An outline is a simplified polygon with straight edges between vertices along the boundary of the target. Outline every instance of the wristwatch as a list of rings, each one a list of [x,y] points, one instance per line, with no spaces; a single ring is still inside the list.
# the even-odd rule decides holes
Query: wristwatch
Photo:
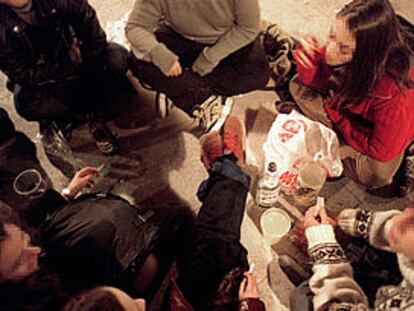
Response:
[[[62,188],[61,194],[68,200],[69,200],[73,197],[70,196],[71,192],[72,191],[68,188],[64,188],[63,190]]]

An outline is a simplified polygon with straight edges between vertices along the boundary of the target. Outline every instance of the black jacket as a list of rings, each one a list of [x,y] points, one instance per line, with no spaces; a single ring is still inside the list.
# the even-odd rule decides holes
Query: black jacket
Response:
[[[36,87],[66,79],[77,74],[78,66],[69,52],[73,47],[73,42],[77,40],[81,51],[82,66],[94,66],[103,60],[103,53],[107,45],[106,36],[99,23],[95,11],[86,0],[32,0],[37,22],[33,26],[26,23],[12,10],[4,4],[0,4],[0,68],[12,82],[17,83],[23,87]],[[53,55],[44,55],[43,50],[54,51]]]
[[[49,189],[42,198],[34,202],[31,209],[31,214],[26,215],[32,220],[31,225],[39,226],[40,244],[46,250],[47,260],[65,281],[77,287],[93,286],[104,283],[116,281],[133,262],[139,268],[153,249],[158,239],[159,231],[158,227],[153,223],[153,211],[134,206],[116,195],[90,194],[84,195],[70,202],[65,201],[58,193]]]

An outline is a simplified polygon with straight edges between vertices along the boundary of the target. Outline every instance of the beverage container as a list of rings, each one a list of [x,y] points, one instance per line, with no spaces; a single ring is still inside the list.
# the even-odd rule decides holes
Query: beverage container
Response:
[[[272,208],[267,209],[261,216],[260,221],[261,228],[263,235],[264,240],[270,245],[277,243],[280,239],[288,233],[291,227],[291,219],[289,215],[283,210],[279,208]]]
[[[270,162],[268,165],[264,174],[260,179],[258,185],[256,193],[256,203],[263,207],[270,207],[277,203],[279,195],[280,187],[280,182],[278,177],[277,166],[275,162]]]
[[[303,166],[299,173],[296,186],[293,195],[295,203],[304,206],[308,207],[312,206],[316,204],[318,195],[325,182],[326,178],[326,171],[320,162],[309,162]]]
[[[40,172],[35,169],[28,169],[19,173],[14,180],[13,187],[16,193],[20,195],[30,197],[28,198],[34,199],[38,198],[42,196],[46,190],[46,184]]]

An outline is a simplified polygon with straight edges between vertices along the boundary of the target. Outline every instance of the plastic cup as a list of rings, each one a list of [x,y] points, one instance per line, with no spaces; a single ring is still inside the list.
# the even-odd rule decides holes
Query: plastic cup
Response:
[[[316,162],[309,162],[301,169],[299,173],[296,187],[294,193],[294,198],[296,202],[302,205],[307,206],[311,206],[316,204],[317,197],[325,182],[326,178],[326,171],[324,167],[320,163]]]
[[[261,215],[260,222],[261,227],[264,239],[270,245],[277,243],[280,239],[288,233],[291,227],[291,219],[289,215],[283,210],[279,208],[270,208]]]
[[[35,169],[28,169],[19,173],[15,179],[13,185],[14,190],[17,194],[31,198],[37,198],[43,195],[46,189],[46,184],[39,171]]]

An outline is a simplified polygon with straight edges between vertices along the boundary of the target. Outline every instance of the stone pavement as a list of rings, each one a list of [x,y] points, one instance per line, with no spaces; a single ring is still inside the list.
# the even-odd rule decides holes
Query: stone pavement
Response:
[[[105,164],[106,175],[100,182],[101,187],[115,184],[114,191],[132,197],[138,202],[155,197],[159,204],[166,201],[177,202],[197,211],[200,205],[195,195],[198,185],[207,175],[199,159],[198,138],[201,134],[194,122],[178,109],[174,109],[172,115],[163,120],[157,120],[154,110],[154,93],[142,90],[133,104],[111,125],[120,138],[121,144],[121,154],[113,157],[102,157],[96,150],[87,131],[83,128],[75,132],[70,142],[76,156],[86,165],[96,165]],[[263,18],[281,25],[285,30],[298,37],[311,33],[321,40],[325,37],[335,10],[348,1],[341,0],[261,0]],[[257,222],[248,210],[242,226],[242,241],[249,252],[249,260],[255,263],[255,273],[258,277],[260,289],[268,310],[287,310],[289,294],[292,286],[277,266],[277,254],[267,246],[261,237],[260,231],[256,225]],[[244,120],[247,128],[247,160],[253,179],[252,185],[254,190],[262,160],[261,146],[276,115],[274,104],[278,96],[272,91],[256,91],[236,98],[233,113]],[[327,199],[327,206],[334,209],[362,207],[376,209],[402,208],[409,199],[389,199],[370,195],[346,178],[336,181],[327,183],[322,192]],[[103,25],[120,19],[132,8],[133,0],[91,0]],[[12,95],[4,89],[4,83],[0,83],[0,105],[7,108],[18,128],[34,139],[38,129],[37,123],[27,123],[16,115],[12,102]],[[50,175],[57,190],[66,186],[67,178],[47,160],[42,148],[38,145],[38,154],[46,170]],[[414,22],[414,4],[412,0],[394,0],[395,7],[405,16]],[[250,196],[248,206],[253,206]]]

